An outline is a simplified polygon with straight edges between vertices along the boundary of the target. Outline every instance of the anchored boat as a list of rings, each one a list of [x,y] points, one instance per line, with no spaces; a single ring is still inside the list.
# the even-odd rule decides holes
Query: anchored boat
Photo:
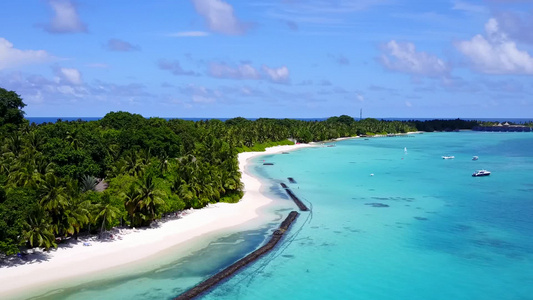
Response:
[[[475,171],[472,175],[473,177],[477,177],[488,176],[492,173],[491,172],[486,170],[479,170]]]

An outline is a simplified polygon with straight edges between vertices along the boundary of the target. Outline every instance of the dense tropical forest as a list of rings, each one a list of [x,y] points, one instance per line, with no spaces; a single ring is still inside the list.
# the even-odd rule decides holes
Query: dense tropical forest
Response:
[[[245,151],[257,151],[275,145],[328,140],[341,137],[390,133],[403,133],[417,130],[416,123],[370,119],[357,121],[348,116],[333,117],[323,121],[305,121],[290,119],[258,119],[253,121],[238,117],[223,122],[215,119],[194,122],[178,119],[147,118],[126,112],[111,112],[98,121],[79,121],[33,124],[24,119],[24,103],[17,93],[0,88],[0,236],[0,255],[11,255],[28,248],[37,247],[49,248],[66,239],[75,238],[80,234],[97,234],[115,226],[145,226],[167,214],[190,208],[200,208],[215,202],[237,202],[243,195],[238,166],[237,153]],[[468,128],[469,124],[459,120],[439,128]]]

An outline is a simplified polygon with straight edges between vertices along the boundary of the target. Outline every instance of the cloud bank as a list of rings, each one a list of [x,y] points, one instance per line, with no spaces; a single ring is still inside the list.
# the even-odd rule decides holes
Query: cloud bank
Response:
[[[432,77],[437,77],[447,75],[451,69],[449,67],[444,61],[433,55],[423,52],[417,52],[414,44],[397,42],[395,40],[391,40],[383,46],[382,50],[383,52],[380,58],[380,63],[386,68],[390,70],[416,75],[422,75]]]
[[[241,64],[235,67],[230,66],[224,63],[212,62],[209,66],[208,72],[211,76],[219,78],[244,79],[260,79],[261,75],[260,75],[259,71],[249,64]]]
[[[284,66],[277,68],[273,68],[263,65],[260,70],[247,63],[242,63],[236,66],[232,66],[225,63],[213,62],[209,64],[208,73],[210,76],[218,78],[234,79],[247,80],[256,80],[265,79],[274,83],[287,83],[290,81],[289,77],[290,73],[288,68]]]
[[[533,58],[528,52],[519,50],[515,42],[508,37],[506,33],[501,30],[496,19],[492,18],[485,24],[485,36],[479,34],[475,36],[470,40],[457,42],[456,47],[460,52],[468,58],[473,68],[481,73],[494,74],[533,74]]]
[[[4,38],[0,38],[0,70],[16,67],[21,65],[37,63],[41,63],[52,60],[53,58],[49,53],[44,50],[22,50],[14,48],[13,44]]]

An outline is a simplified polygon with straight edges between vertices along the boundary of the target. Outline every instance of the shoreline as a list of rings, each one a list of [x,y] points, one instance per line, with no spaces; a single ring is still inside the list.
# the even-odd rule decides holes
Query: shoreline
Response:
[[[250,159],[259,156],[279,153],[314,146],[313,144],[297,144],[293,145],[277,146],[268,148],[263,152],[244,152],[238,154],[239,169],[242,175],[241,180],[244,185],[244,197],[237,203],[215,203],[201,209],[187,210],[177,219],[161,222],[156,228],[128,229],[117,229],[113,230],[114,240],[99,240],[94,236],[80,238],[76,241],[71,240],[48,252],[37,250],[26,256],[27,263],[22,264],[2,265],[0,269],[0,298],[17,298],[29,293],[37,291],[45,293],[47,288],[54,287],[54,283],[59,283],[76,278],[90,277],[101,272],[120,267],[132,266],[137,262],[154,257],[159,253],[173,247],[184,247],[185,243],[198,237],[240,225],[257,218],[259,209],[274,201],[261,193],[261,181],[245,171]],[[83,245],[90,242],[90,246]]]

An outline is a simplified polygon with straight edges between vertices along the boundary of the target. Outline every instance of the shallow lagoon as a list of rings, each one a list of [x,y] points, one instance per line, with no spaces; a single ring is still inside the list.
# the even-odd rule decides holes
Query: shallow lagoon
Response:
[[[301,150],[295,153],[260,158],[276,164],[259,172],[273,181],[295,177],[297,184],[289,184],[296,193],[312,205],[312,214],[303,213],[291,232],[292,236],[276,251],[216,289],[201,299],[503,299],[532,299],[533,285],[533,135],[529,133],[454,132],[425,134],[406,137],[359,139],[340,142],[334,147]],[[475,178],[470,175],[481,167],[493,172],[490,177]],[[442,155],[454,155],[454,160],[442,160]],[[471,161],[474,155],[480,156],[478,161]]]

